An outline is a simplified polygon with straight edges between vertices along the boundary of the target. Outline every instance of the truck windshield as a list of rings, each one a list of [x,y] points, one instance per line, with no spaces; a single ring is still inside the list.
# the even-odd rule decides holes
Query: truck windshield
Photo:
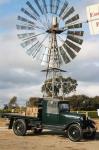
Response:
[[[69,104],[61,103],[63,104],[59,104],[59,112],[62,113],[69,112],[70,108],[69,110]]]

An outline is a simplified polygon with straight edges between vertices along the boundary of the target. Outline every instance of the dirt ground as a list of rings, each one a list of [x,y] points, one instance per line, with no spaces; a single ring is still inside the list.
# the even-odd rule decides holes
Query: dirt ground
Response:
[[[8,130],[5,126],[5,122],[7,121],[1,120],[0,121],[0,150],[25,150],[23,149],[30,150],[63,150],[99,150],[99,133],[97,132],[96,138],[95,140],[91,140],[89,141],[83,140],[80,142],[73,142],[69,140],[69,139],[64,136],[64,134],[60,133],[54,133],[50,131],[45,131],[40,135],[34,135],[30,133],[29,133],[24,137],[19,137],[15,135],[14,134],[12,130]],[[96,120],[98,127],[99,120]]]

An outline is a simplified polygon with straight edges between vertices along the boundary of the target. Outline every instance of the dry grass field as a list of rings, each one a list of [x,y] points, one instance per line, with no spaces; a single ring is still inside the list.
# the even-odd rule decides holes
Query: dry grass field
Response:
[[[45,131],[40,135],[34,135],[30,133],[23,137],[19,137],[15,135],[14,134],[12,130],[7,130],[9,129],[4,128],[7,121],[2,119],[0,119],[0,150],[25,150],[23,149],[30,150],[63,150],[99,150],[99,133],[97,132],[96,138],[95,140],[91,140],[85,141],[87,140],[83,140],[80,142],[71,142],[70,140],[60,133],[54,133],[50,131]],[[99,120],[96,120],[98,127]]]

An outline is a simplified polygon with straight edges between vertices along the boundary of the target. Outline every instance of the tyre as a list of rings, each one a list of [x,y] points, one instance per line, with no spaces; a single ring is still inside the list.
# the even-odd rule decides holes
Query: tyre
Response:
[[[24,136],[26,133],[26,124],[24,120],[20,119],[16,120],[13,124],[13,129],[14,133],[18,136]]]
[[[73,124],[71,125],[70,125],[67,131],[67,135],[70,140],[76,142],[81,140],[82,136],[82,131],[81,127],[77,124]]]
[[[88,133],[84,133],[83,138],[86,139],[90,139],[88,140],[95,139],[96,132],[86,132]]]
[[[88,127],[90,131],[89,132],[85,132],[83,135],[83,138],[88,139],[95,139],[96,131],[94,126],[92,125]]]

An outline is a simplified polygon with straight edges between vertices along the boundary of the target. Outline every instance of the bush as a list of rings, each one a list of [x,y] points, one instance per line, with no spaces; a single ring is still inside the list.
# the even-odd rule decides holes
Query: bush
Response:
[[[89,111],[88,114],[89,117],[94,118],[98,118],[98,116],[97,111]]]
[[[11,110],[9,109],[5,110],[1,109],[3,110],[0,110],[0,113],[11,113]]]

